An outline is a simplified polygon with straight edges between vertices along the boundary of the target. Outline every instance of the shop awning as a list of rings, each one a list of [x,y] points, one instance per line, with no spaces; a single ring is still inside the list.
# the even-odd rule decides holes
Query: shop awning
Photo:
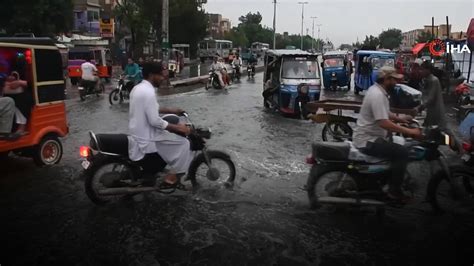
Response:
[[[467,30],[467,40],[468,44],[471,48],[474,47],[474,18],[472,18],[470,22],[470,24]]]
[[[426,45],[426,43],[419,43],[415,45],[412,49],[413,54],[417,55]]]

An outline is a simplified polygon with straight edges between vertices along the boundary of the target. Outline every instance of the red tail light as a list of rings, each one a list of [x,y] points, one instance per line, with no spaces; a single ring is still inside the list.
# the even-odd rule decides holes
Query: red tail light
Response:
[[[468,152],[470,152],[472,149],[472,145],[471,143],[463,142],[462,145],[463,149]]]
[[[81,146],[80,149],[80,156],[84,158],[85,158],[89,157],[90,153],[90,151],[89,147],[85,146]]]
[[[307,156],[306,159],[306,163],[309,164],[315,164],[315,160],[313,156],[311,155],[313,154],[311,154]]]

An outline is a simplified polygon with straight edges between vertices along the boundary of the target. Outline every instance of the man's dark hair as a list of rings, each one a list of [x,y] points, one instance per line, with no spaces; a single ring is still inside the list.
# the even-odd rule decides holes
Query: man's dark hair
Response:
[[[163,70],[163,66],[162,66],[161,62],[145,62],[143,65],[142,74],[144,78],[144,79],[148,79],[151,74],[161,74]]]
[[[429,61],[424,61],[421,65],[420,67],[424,69],[429,70],[431,73],[433,70],[433,64]]]

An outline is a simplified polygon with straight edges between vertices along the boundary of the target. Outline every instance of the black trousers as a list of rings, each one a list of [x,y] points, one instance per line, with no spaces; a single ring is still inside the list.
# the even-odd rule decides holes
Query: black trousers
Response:
[[[362,152],[366,154],[371,156],[389,159],[392,163],[391,177],[389,181],[389,189],[391,193],[401,193],[401,185],[403,181],[407,166],[409,153],[408,149],[399,144],[393,143],[381,138],[377,138],[374,142],[368,142],[365,148],[361,149]]]

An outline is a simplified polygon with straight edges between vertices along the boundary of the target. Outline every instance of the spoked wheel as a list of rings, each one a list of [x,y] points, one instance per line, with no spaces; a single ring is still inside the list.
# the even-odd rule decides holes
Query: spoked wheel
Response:
[[[211,168],[206,162],[204,154],[200,154],[192,163],[188,174],[188,178],[191,182],[194,189],[209,189],[218,188],[223,186],[226,188],[231,188],[234,183],[236,173],[235,166],[230,157],[230,156],[225,153],[218,151],[205,151],[211,161]]]
[[[473,176],[466,172],[460,171],[453,171],[451,174],[451,181],[450,183],[441,170],[433,176],[428,185],[427,199],[430,203],[434,211],[438,213],[450,212],[455,213],[459,213],[474,212],[474,194],[472,194],[472,188],[474,185],[474,176]]]
[[[352,138],[353,131],[351,127],[346,123],[340,122],[329,122],[327,123],[326,123],[322,131],[322,137],[323,141],[340,142],[347,140],[351,140]]]
[[[315,208],[320,207],[320,203],[318,202],[318,198],[325,197],[347,197],[347,191],[357,191],[357,186],[355,182],[351,176],[344,172],[329,172],[320,176],[312,174],[308,180],[307,187],[306,185],[309,200],[311,208]]]
[[[92,202],[99,205],[114,201],[120,200],[125,195],[106,195],[101,193],[105,189],[127,187],[127,182],[129,183],[133,178],[132,172],[128,165],[116,162],[108,162],[99,160],[92,163],[91,168],[85,171],[85,190],[87,195]]]
[[[123,100],[120,94],[120,93],[119,89],[114,89],[109,95],[109,101],[111,105],[118,104],[122,102],[123,102]]]

